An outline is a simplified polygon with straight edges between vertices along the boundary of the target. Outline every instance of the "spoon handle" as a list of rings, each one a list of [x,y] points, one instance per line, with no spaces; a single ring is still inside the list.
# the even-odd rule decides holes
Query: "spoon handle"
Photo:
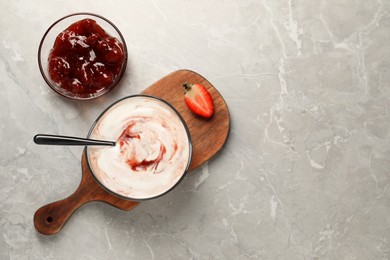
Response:
[[[34,136],[34,142],[39,145],[58,145],[79,146],[115,146],[115,142],[110,141],[96,140],[92,139],[82,138],[68,136],[52,135],[42,134],[38,134]]]

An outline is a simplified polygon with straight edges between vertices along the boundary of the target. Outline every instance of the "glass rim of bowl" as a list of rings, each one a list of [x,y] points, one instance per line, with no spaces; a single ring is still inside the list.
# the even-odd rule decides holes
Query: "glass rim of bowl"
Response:
[[[53,23],[48,28],[43,35],[38,48],[38,64],[40,72],[47,85],[55,92],[61,96],[69,99],[76,100],[88,100],[95,99],[107,93],[113,89],[119,83],[123,76],[126,70],[128,59],[128,54],[127,45],[124,36],[116,25],[108,19],[98,14],[87,12],[77,12],[64,16]],[[65,20],[72,17],[76,17],[77,16],[89,16],[96,17],[108,23],[118,34],[123,45],[124,59],[120,72],[113,83],[107,88],[102,91],[98,92],[96,96],[80,97],[67,95],[58,90],[53,84],[51,80],[45,73],[45,68],[43,68],[42,55],[42,49],[46,38],[50,32],[56,25]]]
[[[192,161],[192,157],[193,151],[192,141],[189,129],[184,119],[174,106],[167,101],[159,97],[154,96],[145,94],[134,94],[122,98],[116,101],[103,110],[99,115],[92,125],[88,133],[87,138],[90,137],[95,127],[99,121],[103,116],[108,111],[117,104],[127,99],[139,97],[144,97],[154,99],[167,105],[176,115],[180,120],[185,130],[187,138],[189,149],[188,161],[184,170],[178,181],[171,187],[165,191],[157,195],[151,197],[143,198],[134,198],[120,194],[112,190],[106,186],[96,177],[94,172],[90,164],[88,153],[88,145],[85,149],[85,155],[88,168],[91,174],[94,179],[104,190],[113,195],[125,200],[140,202],[145,201],[151,200],[162,196],[168,193],[174,189],[184,178],[188,172],[190,166]]]

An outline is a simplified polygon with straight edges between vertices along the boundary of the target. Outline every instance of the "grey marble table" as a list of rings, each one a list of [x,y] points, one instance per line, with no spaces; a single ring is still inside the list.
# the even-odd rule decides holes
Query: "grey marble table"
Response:
[[[229,0],[69,1],[18,1],[2,1],[0,12],[0,139],[0,259],[301,259],[390,259],[390,247],[390,0]],[[33,225],[33,214],[40,206],[65,197],[74,191],[80,180],[80,159],[82,148],[46,147],[33,145],[32,138],[35,133],[46,133],[85,136],[96,117],[105,107],[122,97],[139,92],[166,74],[181,68],[194,70],[209,79],[226,99],[231,113],[232,126],[227,145],[219,156],[191,174],[173,191],[164,197],[142,204],[131,212],[122,211],[101,203],[90,203],[79,209],[58,235],[47,237],[36,232]],[[37,51],[41,37],[50,24],[62,16],[81,11],[98,13],[113,21],[123,32],[129,48],[129,64],[124,78],[114,91],[92,102],[75,102],[62,98],[50,90],[38,72]]]

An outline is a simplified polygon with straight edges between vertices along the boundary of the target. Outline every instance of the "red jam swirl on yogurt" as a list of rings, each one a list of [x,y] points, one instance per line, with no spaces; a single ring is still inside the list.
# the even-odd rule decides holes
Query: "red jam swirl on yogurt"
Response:
[[[120,73],[125,59],[123,44],[116,38],[111,36],[92,19],[83,19],[71,25],[58,35],[50,52],[48,60],[48,70],[51,79],[63,89],[79,96],[87,96],[98,92],[111,86]]]
[[[172,188],[182,178],[190,159],[190,147],[188,135],[183,123],[172,108],[158,99],[142,96],[137,96],[122,100],[106,111],[93,128],[90,138],[116,141],[116,147],[88,147],[88,158],[89,164],[96,178],[108,189],[122,196],[135,199],[145,199],[155,197],[164,193]]]

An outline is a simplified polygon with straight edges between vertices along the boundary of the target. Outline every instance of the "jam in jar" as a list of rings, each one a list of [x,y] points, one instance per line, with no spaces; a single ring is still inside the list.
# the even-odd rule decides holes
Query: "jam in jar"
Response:
[[[111,87],[121,72],[125,59],[124,48],[122,43],[116,38],[111,36],[100,26],[92,19],[83,19],[72,24],[57,36],[53,47],[50,52],[48,60],[48,69],[50,77],[53,81],[66,91],[70,92],[77,96],[84,97],[94,94]]]

